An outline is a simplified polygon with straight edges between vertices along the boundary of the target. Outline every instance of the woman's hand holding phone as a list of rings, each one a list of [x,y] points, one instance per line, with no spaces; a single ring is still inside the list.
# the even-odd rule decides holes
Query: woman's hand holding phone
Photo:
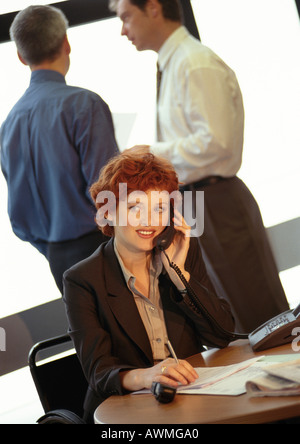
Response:
[[[186,280],[189,281],[190,277],[189,273],[185,269],[185,264],[190,245],[190,237],[191,227],[187,225],[182,215],[175,209],[174,218],[172,222],[174,226],[176,233],[171,244],[165,251],[171,263],[175,263],[180,269]],[[164,266],[172,281],[180,291],[184,290],[185,288],[182,282],[175,271],[171,268],[168,260],[166,256],[162,250],[161,254],[161,258]]]

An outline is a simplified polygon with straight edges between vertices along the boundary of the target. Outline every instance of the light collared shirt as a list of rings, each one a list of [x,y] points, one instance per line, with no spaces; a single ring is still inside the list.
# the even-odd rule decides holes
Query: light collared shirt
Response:
[[[136,278],[126,267],[117,249],[115,241],[114,243],[114,249],[122,270],[126,282],[129,289],[133,295],[135,302],[144,325],[151,345],[154,361],[158,361],[166,359],[170,354],[166,346],[168,339],[164,316],[158,283],[158,278],[162,271],[163,267],[159,254],[155,254],[150,265],[150,285],[149,298],[148,298],[138,291],[135,286]]]
[[[181,26],[165,41],[158,54],[158,64],[163,73],[161,82],[157,113],[157,142],[150,147],[153,153],[168,158],[176,170],[181,182],[188,184],[216,174],[223,177],[233,177],[241,167],[243,143],[244,121],[244,112],[242,96],[235,74],[215,53],[189,34],[185,27]]]

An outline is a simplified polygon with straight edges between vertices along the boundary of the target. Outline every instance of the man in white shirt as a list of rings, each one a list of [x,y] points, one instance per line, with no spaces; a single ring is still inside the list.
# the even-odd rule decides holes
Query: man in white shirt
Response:
[[[115,11],[123,23],[122,32],[140,51],[151,50],[158,52],[158,65],[162,75],[158,92],[157,115],[157,141],[149,148],[153,153],[168,158],[174,166],[184,190],[205,190],[204,233],[199,239],[210,276],[219,295],[226,296],[231,304],[239,331],[250,332],[265,321],[289,308],[279,277],[256,201],[243,182],[236,177],[242,161],[244,125],[244,112],[242,96],[235,74],[214,52],[192,37],[182,24],[179,0],[110,0],[110,8]]]

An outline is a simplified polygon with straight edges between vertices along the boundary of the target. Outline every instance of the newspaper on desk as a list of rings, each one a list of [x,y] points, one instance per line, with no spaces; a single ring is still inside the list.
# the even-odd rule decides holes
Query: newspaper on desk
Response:
[[[231,365],[218,367],[213,367],[195,368],[196,371],[199,377],[195,382],[190,384],[187,386],[180,386],[177,390],[177,394],[193,394],[212,395],[237,396],[246,393],[246,383],[250,378],[255,377],[261,374],[261,367],[266,364],[258,361],[262,358],[260,356],[240,363]]]
[[[254,390],[252,383],[263,378],[268,374],[271,375],[271,371],[274,373],[276,367],[278,373],[280,371],[286,375],[289,368],[289,375],[295,373],[295,368],[294,363],[297,362],[297,367],[300,363],[300,358],[296,362],[294,358],[300,355],[275,355],[266,357],[257,357],[241,363],[224,367],[206,368],[196,368],[199,378],[196,382],[187,386],[182,386],[177,389],[177,393],[210,395],[239,396],[247,392],[254,396],[270,396],[269,392],[265,390],[264,394],[258,390]],[[288,381],[289,393],[287,390],[287,385],[285,385],[285,392],[281,391],[281,396],[285,396],[292,393],[291,389],[295,390],[295,386],[291,387],[291,381]],[[296,368],[300,378],[300,370]],[[274,365],[275,362],[282,364]]]
[[[177,394],[185,394],[233,396],[238,396],[246,393],[249,388],[249,382],[259,380],[266,375],[265,370],[274,366],[274,363],[290,361],[300,357],[299,353],[298,355],[277,355],[265,357],[265,356],[256,357],[240,363],[231,365],[216,367],[197,367],[195,369],[199,376],[197,380],[187,386],[181,386],[177,388]],[[150,390],[142,390],[132,394],[150,393]],[[253,391],[250,395],[254,395]]]
[[[300,396],[300,359],[291,362],[268,366],[263,369],[264,371],[262,375],[254,379],[250,380],[246,383],[246,389],[249,394],[256,397],[277,396]]]

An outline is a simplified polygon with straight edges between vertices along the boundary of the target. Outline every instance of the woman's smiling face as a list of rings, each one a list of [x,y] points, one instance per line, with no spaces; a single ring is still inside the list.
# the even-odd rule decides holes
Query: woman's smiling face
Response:
[[[170,200],[168,192],[153,190],[148,190],[147,192],[135,191],[131,193],[127,196],[127,200],[120,200],[116,213],[117,221],[114,231],[116,241],[118,246],[126,247],[131,252],[138,251],[150,252],[155,246],[154,240],[169,224],[169,212]]]

